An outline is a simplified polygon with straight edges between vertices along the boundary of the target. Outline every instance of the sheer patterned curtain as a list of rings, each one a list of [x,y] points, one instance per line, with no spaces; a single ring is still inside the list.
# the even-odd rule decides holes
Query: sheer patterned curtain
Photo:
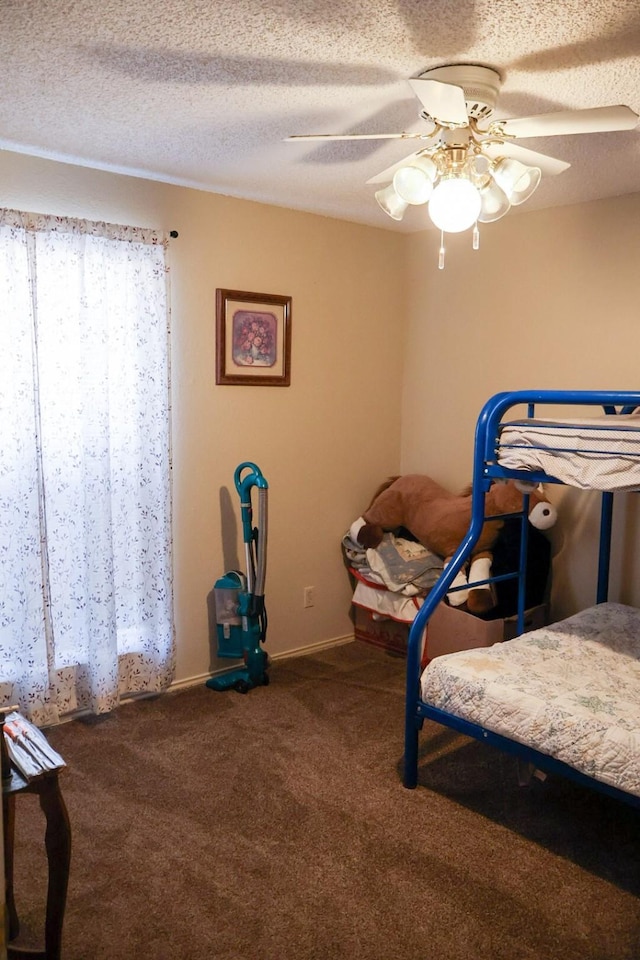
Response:
[[[171,560],[169,307],[164,238],[148,230],[0,210],[0,703],[17,703],[34,722],[45,725],[78,708],[100,713],[113,709],[122,694],[160,691],[170,684],[174,666]]]

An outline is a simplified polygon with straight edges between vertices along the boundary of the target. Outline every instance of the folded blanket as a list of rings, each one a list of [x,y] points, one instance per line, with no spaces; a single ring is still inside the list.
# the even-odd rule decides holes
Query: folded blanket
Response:
[[[443,561],[419,543],[396,537],[393,533],[383,535],[383,540],[375,550],[370,549],[365,552],[369,568],[379,575],[389,590],[414,595],[427,593],[435,583],[443,569]]]
[[[365,550],[354,537],[354,524],[342,539],[343,550],[351,567],[361,572],[366,579],[381,583],[390,591],[403,593],[407,596],[425,595],[435,583],[443,568],[443,561],[419,543],[396,536],[392,533],[385,533],[379,546],[374,550]]]
[[[374,619],[389,619],[408,624],[412,623],[419,609],[423,602],[423,598],[407,597],[379,588],[368,586],[364,582],[358,581],[354,592],[352,601],[355,606],[360,606],[373,613]]]

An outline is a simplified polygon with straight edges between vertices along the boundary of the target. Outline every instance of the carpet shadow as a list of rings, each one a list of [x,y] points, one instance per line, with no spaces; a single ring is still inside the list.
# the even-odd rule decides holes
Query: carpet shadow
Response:
[[[418,789],[426,789],[446,798],[481,816],[514,832],[599,877],[636,896],[640,895],[640,823],[637,810],[623,802],[558,776],[548,775],[542,781],[535,776],[527,786],[519,785],[517,760],[496,748],[452,731],[426,723],[420,746]]]

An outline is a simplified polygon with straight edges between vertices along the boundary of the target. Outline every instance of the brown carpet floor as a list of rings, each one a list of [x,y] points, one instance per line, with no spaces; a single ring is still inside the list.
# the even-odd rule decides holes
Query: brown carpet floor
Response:
[[[62,960],[335,960],[636,960],[640,955],[640,818],[632,808],[554,778],[519,788],[513,759],[434,725],[426,725],[421,740],[421,783],[415,792],[401,787],[404,661],[358,641],[318,655],[275,662],[270,685],[247,694],[215,693],[202,686],[122,706],[113,716],[63,724],[47,733],[68,764],[62,782],[73,830],[72,864]],[[38,940],[42,929],[45,875],[42,820],[35,798],[22,795],[16,804],[16,880],[23,944]]]

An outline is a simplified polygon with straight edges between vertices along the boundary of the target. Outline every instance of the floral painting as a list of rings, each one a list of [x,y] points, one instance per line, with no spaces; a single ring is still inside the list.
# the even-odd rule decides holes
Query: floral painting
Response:
[[[270,312],[243,310],[236,310],[233,315],[232,322],[232,358],[235,365],[242,366],[250,366],[273,367],[277,358],[277,321],[275,315]]]
[[[291,381],[291,297],[223,289],[216,289],[216,383],[224,385],[289,386]]]

